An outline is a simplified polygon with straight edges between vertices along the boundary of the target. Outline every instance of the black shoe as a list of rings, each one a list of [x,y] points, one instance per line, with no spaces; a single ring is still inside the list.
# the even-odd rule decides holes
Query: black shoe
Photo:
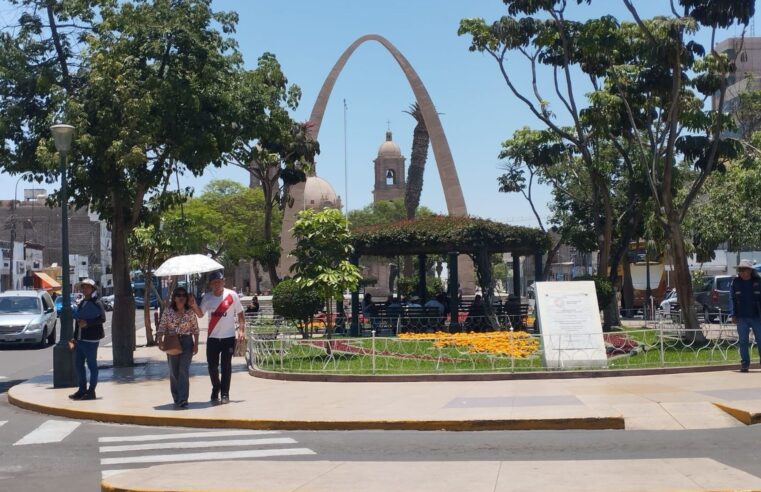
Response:
[[[73,400],[81,400],[86,393],[86,391],[78,390],[78,391],[74,393],[69,395],[68,397]]]
[[[749,371],[749,367],[744,366],[740,368],[740,372],[743,373],[748,373]]]
[[[230,400],[229,395],[222,395],[221,402],[222,404],[226,404],[229,403]]]
[[[177,405],[181,408],[187,408],[188,406],[188,401],[182,401]]]
[[[219,400],[219,392],[213,390],[210,397],[210,401],[213,402],[218,402]]]
[[[95,390],[89,390],[84,393],[84,395],[79,399],[82,400],[94,400],[96,399],[96,395]]]

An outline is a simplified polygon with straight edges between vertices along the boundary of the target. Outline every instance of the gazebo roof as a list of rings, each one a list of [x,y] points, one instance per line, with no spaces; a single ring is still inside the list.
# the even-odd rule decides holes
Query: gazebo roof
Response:
[[[539,229],[505,224],[490,220],[472,217],[431,216],[412,220],[406,220],[394,223],[362,227],[352,231],[352,243],[357,254],[389,257],[403,255],[428,254],[444,254],[455,251],[470,254],[485,250],[489,253],[509,252],[520,255],[531,255],[548,250],[550,243],[548,235]]]

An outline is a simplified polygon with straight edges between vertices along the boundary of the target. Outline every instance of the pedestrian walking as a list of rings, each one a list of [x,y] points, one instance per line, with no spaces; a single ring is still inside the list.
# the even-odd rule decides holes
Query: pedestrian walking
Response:
[[[189,398],[189,373],[192,357],[198,353],[199,332],[197,316],[192,307],[196,305],[194,296],[188,294],[184,287],[177,287],[173,291],[170,304],[163,314],[157,330],[158,344],[163,351],[164,339],[167,334],[177,334],[183,352],[176,355],[166,354],[169,368],[170,388],[174,403],[178,408],[187,408]]]
[[[730,296],[730,314],[732,318],[732,322],[737,324],[737,329],[739,340],[739,349],[741,361],[740,372],[748,372],[750,365],[749,341],[751,329],[753,332],[758,351],[761,359],[761,313],[761,275],[754,269],[751,261],[743,258],[737,266],[737,276],[732,280]]]
[[[94,280],[88,278],[79,282],[78,287],[82,292],[83,297],[73,317],[75,321],[74,338],[71,343],[75,346],[75,366],[79,381],[79,389],[68,397],[73,400],[94,400],[96,396],[96,389],[98,378],[97,352],[100,339],[104,338],[105,334],[103,325],[106,321],[105,308],[97,293],[97,286]],[[90,373],[88,388],[88,381],[85,364]]]
[[[230,398],[230,387],[232,368],[232,358],[234,353],[236,340],[243,340],[245,323],[244,310],[238,294],[233,290],[224,287],[224,271],[213,271],[209,276],[209,285],[212,290],[204,295],[199,306],[197,304],[192,306],[195,313],[200,317],[205,313],[209,313],[208,334],[206,352],[208,367],[212,388],[210,399],[212,403],[217,403],[221,397],[221,403],[228,403]]]

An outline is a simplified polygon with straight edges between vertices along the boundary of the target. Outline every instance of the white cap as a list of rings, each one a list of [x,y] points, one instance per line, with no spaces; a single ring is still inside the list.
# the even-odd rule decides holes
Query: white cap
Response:
[[[754,265],[752,261],[748,259],[741,259],[739,263],[736,267],[737,269],[744,268],[753,269]]]

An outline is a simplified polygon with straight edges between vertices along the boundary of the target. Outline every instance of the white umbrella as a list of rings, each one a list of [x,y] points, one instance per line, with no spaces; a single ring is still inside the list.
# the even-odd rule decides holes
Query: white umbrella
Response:
[[[159,268],[154,271],[154,275],[158,277],[163,277],[181,275],[198,274],[218,270],[222,270],[223,266],[209,257],[199,254],[193,254],[189,255],[184,255],[173,257],[165,261]]]

